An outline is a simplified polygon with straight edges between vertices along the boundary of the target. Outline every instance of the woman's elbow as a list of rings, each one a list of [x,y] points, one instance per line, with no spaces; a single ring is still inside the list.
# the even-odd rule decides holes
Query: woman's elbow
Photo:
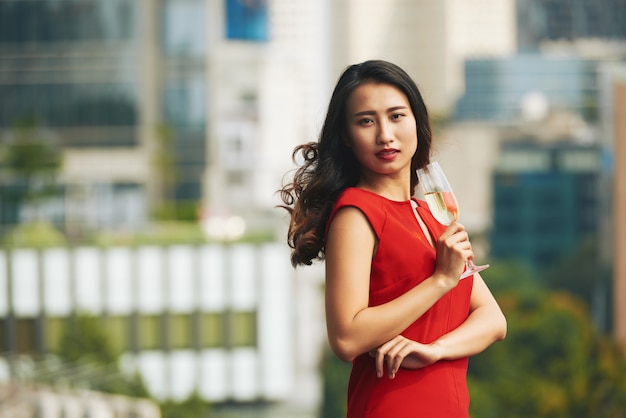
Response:
[[[350,363],[361,353],[357,353],[354,349],[353,345],[345,341],[338,339],[329,339],[329,342],[331,350],[336,357],[342,361]]]
[[[508,327],[506,318],[502,312],[500,312],[499,318],[498,318],[496,331],[495,340],[498,341],[504,340],[507,334],[507,329]]]

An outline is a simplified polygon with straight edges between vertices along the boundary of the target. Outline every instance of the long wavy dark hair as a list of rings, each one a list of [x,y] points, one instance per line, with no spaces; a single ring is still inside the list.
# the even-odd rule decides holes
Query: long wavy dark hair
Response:
[[[371,82],[393,85],[406,95],[416,120],[418,143],[417,150],[412,159],[410,187],[412,195],[418,183],[416,170],[429,163],[432,138],[432,132],[426,106],[419,90],[415,83],[405,71],[396,65],[385,61],[373,60],[348,66],[341,75],[331,97],[326,117],[318,141],[301,144],[294,149],[292,157],[295,163],[300,155],[303,163],[295,172],[293,180],[283,186],[279,191],[281,199],[284,204],[280,206],[288,211],[291,218],[288,233],[288,244],[292,248],[291,262],[294,267],[298,265],[310,265],[314,259],[324,260],[324,240],[326,225],[332,209],[340,193],[345,189],[357,184],[360,174],[360,165],[349,146],[346,108],[346,104],[352,92],[360,85]]]

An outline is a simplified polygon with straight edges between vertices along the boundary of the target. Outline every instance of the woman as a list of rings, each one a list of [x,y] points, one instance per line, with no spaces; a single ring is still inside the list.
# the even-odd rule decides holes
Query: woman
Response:
[[[281,197],[291,216],[288,241],[292,249],[291,261],[294,266],[311,264],[314,259],[325,259],[327,329],[330,347],[338,358],[353,362],[348,391],[348,417],[428,417],[468,417],[469,403],[466,376],[468,357],[484,350],[492,343],[505,337],[506,321],[497,303],[479,274],[460,280],[466,260],[474,256],[465,228],[457,222],[445,227],[434,219],[424,202],[412,199],[418,180],[415,170],[429,163],[432,136],[427,110],[417,86],[402,69],[385,61],[368,61],[346,68],[333,92],[319,141],[298,146],[293,155],[302,154],[305,163],[295,172],[293,182],[281,188]]]

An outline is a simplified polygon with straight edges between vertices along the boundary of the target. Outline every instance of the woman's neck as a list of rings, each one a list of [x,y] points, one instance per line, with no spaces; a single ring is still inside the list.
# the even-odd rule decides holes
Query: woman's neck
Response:
[[[356,187],[364,189],[380,195],[390,200],[401,201],[409,200],[411,198],[410,189],[410,181],[405,181],[384,177],[386,178],[380,178],[373,182],[366,179],[360,179],[356,186]]]

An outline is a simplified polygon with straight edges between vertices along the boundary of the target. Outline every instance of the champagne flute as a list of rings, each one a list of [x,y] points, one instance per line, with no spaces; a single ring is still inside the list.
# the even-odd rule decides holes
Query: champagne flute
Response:
[[[437,221],[444,225],[449,225],[458,219],[459,211],[457,201],[450,185],[441,167],[438,162],[433,162],[416,171],[423,191],[425,199],[433,215]],[[489,267],[488,265],[475,266],[472,260],[468,259],[466,262],[466,269],[461,276],[461,280],[475,273],[483,270]]]

